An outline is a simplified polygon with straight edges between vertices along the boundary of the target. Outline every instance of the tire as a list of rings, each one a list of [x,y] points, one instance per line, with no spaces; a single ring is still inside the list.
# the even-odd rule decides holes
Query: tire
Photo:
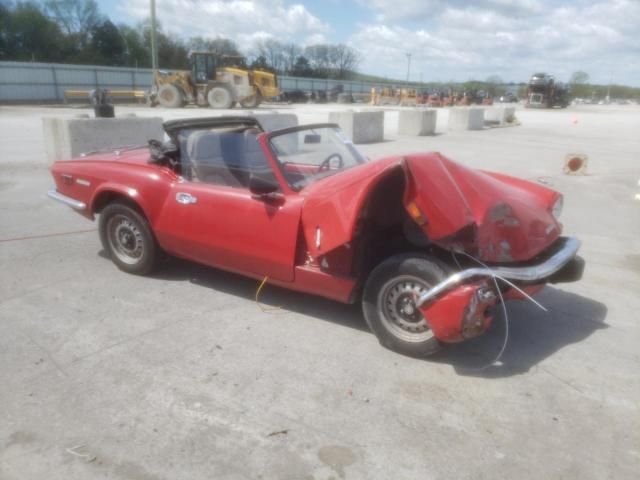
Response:
[[[211,108],[218,109],[228,109],[232,107],[234,103],[234,99],[231,91],[228,87],[219,85],[213,87],[207,94],[207,100]]]
[[[179,88],[172,84],[165,84],[160,87],[158,91],[157,97],[157,101],[163,106],[169,108],[178,108],[184,106],[184,101],[183,96]]]
[[[99,221],[100,238],[103,246],[113,262],[119,269],[128,273],[139,275],[146,275],[152,271],[159,255],[159,248],[149,224],[143,215],[133,208],[125,204],[116,202],[106,206],[101,213]]]
[[[240,101],[240,105],[244,108],[257,108],[260,104],[262,100],[262,97],[260,93],[256,92],[257,93]]]
[[[369,327],[377,337],[381,345],[399,353],[414,357],[424,357],[434,354],[442,348],[442,344],[433,334],[426,320],[415,306],[414,301],[415,297],[425,292],[447,277],[447,268],[436,260],[425,255],[415,254],[404,254],[391,257],[379,264],[370,274],[365,285],[362,302],[364,316]]]

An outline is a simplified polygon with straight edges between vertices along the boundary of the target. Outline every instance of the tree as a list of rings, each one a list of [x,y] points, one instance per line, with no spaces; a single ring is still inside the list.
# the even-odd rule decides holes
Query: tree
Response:
[[[486,78],[486,89],[489,94],[493,97],[503,94],[505,92],[505,88],[503,87],[504,81],[500,76],[496,75],[492,75]]]
[[[342,79],[347,79],[356,68],[360,62],[360,56],[355,50],[343,44],[338,44],[329,48],[329,60],[331,68],[334,72],[335,78]]]
[[[3,13],[3,21],[2,38],[4,53],[1,58],[14,60],[37,61],[57,61],[62,59],[61,53],[64,49],[64,37],[57,24],[45,16],[35,3],[18,3],[13,11],[8,10]]]
[[[257,57],[251,62],[250,67],[252,69],[269,69],[269,66],[267,60],[263,55],[260,55]]]
[[[110,21],[110,20],[106,20],[94,27],[91,33],[91,48],[95,53],[96,58],[101,64],[112,65],[121,65],[125,62],[126,44],[117,27]]]
[[[235,42],[229,39],[221,37],[218,37],[214,39],[206,39],[200,36],[196,37],[192,37],[188,42],[188,46],[191,51],[205,51],[214,53],[218,55],[241,56],[241,54]]]
[[[306,47],[304,53],[305,57],[308,59],[312,69],[313,69],[316,76],[328,77],[330,65],[329,56],[329,45],[317,44]]]
[[[301,55],[296,58],[296,60],[294,64],[290,71],[291,76],[306,77],[313,77],[314,73],[313,69],[312,69],[308,59],[302,55]]]
[[[145,43],[145,39],[138,29],[123,24],[118,27],[123,41],[125,50],[124,59],[124,64],[133,67],[147,68],[151,67],[151,58],[150,45]]]
[[[589,76],[586,72],[582,71],[575,71],[571,76],[569,81],[571,93],[572,97],[584,98],[592,96],[592,89],[588,86]]]
[[[570,84],[575,85],[583,85],[588,83],[589,81],[589,76],[586,72],[582,71],[575,71],[571,76],[569,82]]]
[[[274,39],[270,38],[269,39],[257,41],[255,45],[255,49],[257,53],[257,57],[264,57],[269,68],[270,68],[279,73],[283,73],[284,57],[284,44]]]
[[[54,19],[69,36],[76,36],[81,49],[87,46],[89,39],[90,32],[103,20],[97,4],[95,0],[46,0],[45,5],[46,12]]]

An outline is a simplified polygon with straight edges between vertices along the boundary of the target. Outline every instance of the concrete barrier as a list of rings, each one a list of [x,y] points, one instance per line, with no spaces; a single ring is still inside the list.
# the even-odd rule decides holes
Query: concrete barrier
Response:
[[[485,110],[484,116],[484,120],[486,124],[501,125],[506,125],[515,122],[515,107],[493,107]]]
[[[164,132],[162,125],[163,121],[161,117],[152,117],[140,118],[136,117],[126,118],[75,118],[43,117],[43,127],[45,150],[49,163],[63,159],[69,159],[79,156],[80,154],[103,149],[134,145],[144,145],[151,139],[163,140]]]
[[[347,111],[329,112],[329,122],[338,124],[347,137],[351,139],[355,144],[379,142],[384,139],[384,112],[376,110],[374,111],[360,111],[347,110]]]
[[[429,135],[433,135],[435,132],[437,117],[437,111],[434,109],[415,109],[411,110],[401,110],[399,113],[398,134],[401,135],[420,136]]]
[[[453,107],[449,109],[449,113],[448,130],[480,130],[484,128],[484,108],[470,107]]]
[[[256,118],[263,128],[264,130],[269,131],[298,126],[299,124],[297,115],[292,113],[285,113],[257,111],[252,111],[247,113],[248,115]]]

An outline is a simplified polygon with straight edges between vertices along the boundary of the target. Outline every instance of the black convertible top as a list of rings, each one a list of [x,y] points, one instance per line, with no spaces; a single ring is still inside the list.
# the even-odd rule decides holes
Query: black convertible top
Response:
[[[185,129],[203,128],[234,127],[257,128],[264,130],[256,118],[249,116],[221,116],[217,117],[200,117],[181,119],[171,120],[164,122],[163,127],[169,136],[173,138],[178,131]]]

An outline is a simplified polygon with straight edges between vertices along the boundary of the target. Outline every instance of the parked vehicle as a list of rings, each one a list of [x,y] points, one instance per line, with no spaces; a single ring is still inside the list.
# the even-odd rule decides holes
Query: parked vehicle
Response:
[[[277,78],[274,73],[260,69],[248,69],[244,57],[219,55],[209,52],[194,52],[190,54],[191,71],[159,71],[155,74],[153,88],[149,98],[152,106],[159,104],[168,108],[177,108],[188,104],[207,105],[215,109],[230,109],[237,103],[244,107],[255,108],[259,106],[263,99],[277,97],[281,93],[277,85]]]
[[[535,73],[531,78],[528,85],[525,107],[530,108],[550,108],[557,107],[564,108],[568,106],[569,102],[568,96],[569,92],[567,87],[563,84],[555,81],[554,77],[545,73]]]
[[[361,302],[366,322],[384,346],[409,355],[422,356],[436,352],[443,344],[469,339],[484,332],[491,323],[493,309],[502,299],[522,297],[512,284],[531,295],[547,283],[575,281],[581,277],[583,262],[576,254],[581,243],[575,238],[561,236],[560,214],[563,196],[544,186],[501,174],[470,169],[436,152],[397,156],[369,162],[341,133],[335,124],[316,124],[265,132],[257,120],[249,117],[218,117],[168,121],[165,125],[170,143],[151,141],[149,146],[92,153],[74,160],[56,162],[51,168],[56,187],[48,194],[91,220],[98,216],[102,245],[117,267],[132,274],[150,274],[161,251],[177,256],[258,279],[268,278],[269,283],[347,303]]]

